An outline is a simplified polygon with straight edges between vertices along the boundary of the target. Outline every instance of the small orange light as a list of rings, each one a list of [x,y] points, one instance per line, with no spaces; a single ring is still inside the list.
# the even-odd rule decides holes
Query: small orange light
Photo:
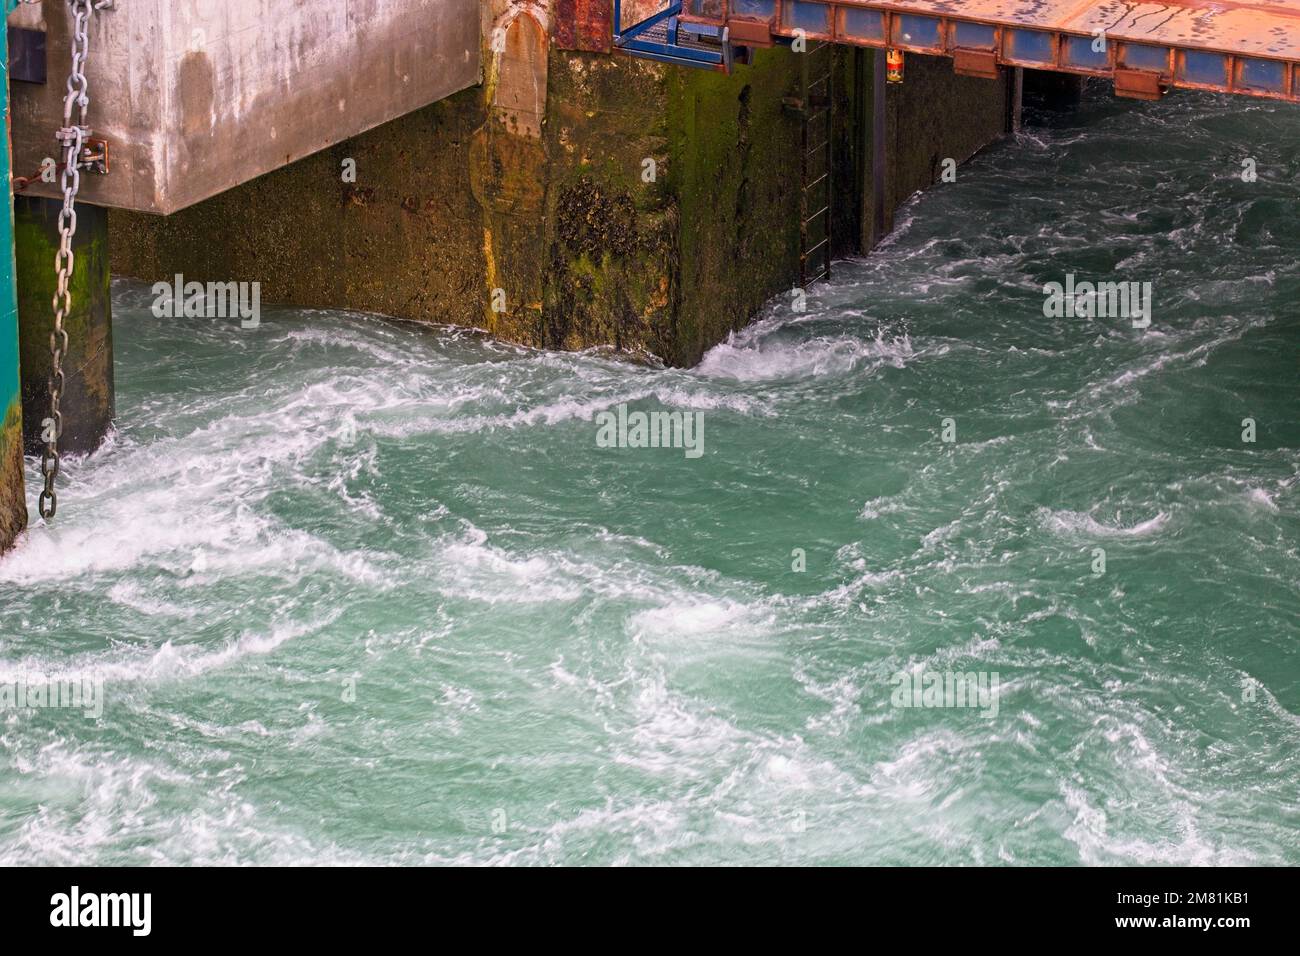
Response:
[[[887,50],[886,60],[887,70],[887,82],[892,83],[903,83],[904,58],[903,51],[893,48]]]

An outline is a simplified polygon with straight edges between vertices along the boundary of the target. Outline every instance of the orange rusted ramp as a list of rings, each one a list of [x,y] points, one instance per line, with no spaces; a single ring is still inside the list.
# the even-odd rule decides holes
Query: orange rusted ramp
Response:
[[[1120,95],[1157,99],[1169,86],[1212,90],[1288,100],[1300,99],[1300,0],[1125,2],[1121,0],[838,0],[686,0],[683,19],[724,25],[737,24],[736,36],[752,36],[755,23],[765,24],[773,37],[808,37],[861,46],[888,47],[953,58],[958,72],[993,77],[1001,64],[1113,78]]]

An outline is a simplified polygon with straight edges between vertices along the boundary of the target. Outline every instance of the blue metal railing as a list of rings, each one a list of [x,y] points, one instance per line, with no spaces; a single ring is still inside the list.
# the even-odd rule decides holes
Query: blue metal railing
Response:
[[[617,29],[621,24],[621,0],[614,0],[615,43],[621,46],[625,41],[633,38],[666,19],[679,15],[684,5],[679,0],[670,4],[661,11],[623,31]]]
[[[681,24],[679,17],[683,6],[681,0],[675,0],[653,15],[621,31],[621,0],[614,0],[615,46],[633,55],[658,61],[707,69],[716,69],[724,64],[724,45],[720,43],[716,49],[698,42],[691,44],[683,41],[690,37],[706,37],[722,41],[722,28],[696,24]],[[662,23],[663,31],[654,29]]]

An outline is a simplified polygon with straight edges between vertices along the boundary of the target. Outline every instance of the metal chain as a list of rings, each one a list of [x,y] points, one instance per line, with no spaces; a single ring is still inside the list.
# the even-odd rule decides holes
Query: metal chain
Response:
[[[44,486],[38,500],[38,512],[48,522],[58,512],[55,485],[61,462],[58,443],[63,431],[63,417],[59,406],[66,379],[61,365],[68,349],[69,339],[64,323],[71,309],[70,281],[73,274],[75,258],[71,247],[77,224],[75,201],[80,185],[81,160],[85,141],[90,132],[86,124],[87,110],[90,101],[84,68],[88,53],[88,28],[92,12],[111,6],[112,0],[68,0],[73,16],[73,33],[71,71],[67,81],[63,112],[63,126],[55,137],[63,145],[64,160],[60,183],[64,202],[58,218],[60,245],[54,261],[59,283],[52,301],[54,320],[50,338],[51,368],[49,379],[50,413],[42,424],[45,443],[41,464]],[[74,106],[77,111],[77,123],[73,124]]]

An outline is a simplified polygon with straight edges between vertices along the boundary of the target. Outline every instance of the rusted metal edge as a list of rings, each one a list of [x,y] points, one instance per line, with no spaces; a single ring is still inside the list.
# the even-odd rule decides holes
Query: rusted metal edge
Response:
[[[612,46],[612,3],[608,0],[554,0],[552,16],[552,43],[559,49],[576,51],[610,53]]]
[[[1084,43],[1090,52],[1097,34],[1064,29],[1060,25],[969,13],[954,14],[950,9],[899,0],[849,0],[842,2],[799,0],[800,20],[792,16],[796,0],[772,0],[773,16],[756,19],[729,13],[725,0],[687,0],[682,19],[718,25],[743,23],[742,32],[749,37],[756,28],[769,27],[772,37],[800,37],[868,48],[898,48],[909,52],[953,58],[958,73],[988,77],[991,65],[1014,66],[1112,79],[1117,95],[1148,99],[1157,98],[1167,88],[1187,88],[1294,102],[1300,100],[1300,61],[1261,53],[1247,54],[1213,45],[1213,39],[1198,39],[1196,46],[1164,41],[1148,42],[1109,36],[1103,54],[1093,52],[1084,63],[1074,56]],[[1272,7],[1257,3],[1242,4],[1221,0],[1216,8],[1251,12],[1263,34],[1278,26],[1274,18],[1290,26],[1300,13],[1300,5]],[[986,42],[972,44],[960,42],[957,35],[962,24],[982,28],[992,34]],[[906,36],[902,24],[905,17],[912,24],[933,25],[933,31],[924,43]],[[809,8],[826,7],[825,30],[810,29]],[[1103,7],[1103,0],[1074,5],[1067,19],[1076,20],[1091,9]],[[1017,54],[1015,39],[1031,37],[1040,48],[1032,55]],[[879,27],[862,22],[863,14],[877,14]],[[848,15],[855,16],[856,29],[848,29]],[[1218,81],[1214,76],[1216,62],[1221,63]],[[1208,9],[1201,5],[1188,4],[1189,9]]]

